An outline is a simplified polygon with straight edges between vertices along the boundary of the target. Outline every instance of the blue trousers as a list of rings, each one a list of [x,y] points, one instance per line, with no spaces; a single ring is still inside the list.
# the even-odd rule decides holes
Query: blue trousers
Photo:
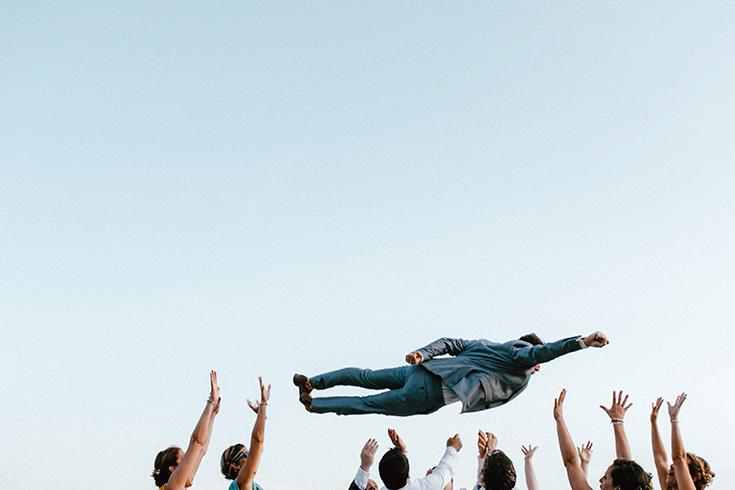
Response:
[[[430,372],[420,365],[409,365],[401,367],[377,370],[353,368],[345,368],[309,378],[312,387],[318,391],[339,385],[354,386],[378,390],[385,389],[389,390],[375,395],[361,396],[314,397],[311,404],[313,412],[322,413],[333,412],[340,415],[355,414],[380,414],[400,416],[408,416],[418,414],[426,414],[436,411],[444,405],[441,378]]]

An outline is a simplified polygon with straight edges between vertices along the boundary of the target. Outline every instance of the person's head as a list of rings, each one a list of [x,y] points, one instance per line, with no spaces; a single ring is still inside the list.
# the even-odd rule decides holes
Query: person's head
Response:
[[[225,478],[231,480],[235,480],[239,473],[240,469],[244,464],[247,459],[248,451],[244,445],[238,443],[227,448],[223,453],[221,459],[221,471]]]
[[[485,490],[511,490],[516,485],[516,474],[514,466],[512,462],[501,450],[495,449],[486,456],[481,473],[480,481]]]
[[[690,475],[697,490],[701,490],[710,484],[715,475],[711,470],[709,465],[706,460],[691,453],[686,453],[687,457],[687,463]],[[672,464],[668,473],[666,482],[669,487],[674,489],[678,488],[673,464]]]
[[[518,339],[528,343],[533,346],[540,345],[544,345],[544,343],[535,333],[531,333],[523,336]],[[531,374],[537,373],[540,369],[540,365],[536,364],[531,370]]]
[[[399,448],[395,447],[387,451],[381,459],[379,463],[379,474],[386,488],[393,490],[399,489],[406,485],[409,477],[409,465],[408,460],[403,452]]]
[[[181,463],[184,453],[185,452],[178,447],[172,446],[158,453],[154,462],[154,469],[151,476],[154,478],[157,487],[159,487],[167,483],[171,475],[177,466]]]
[[[610,467],[606,471],[599,481],[601,490],[653,490],[651,483],[652,474],[648,473],[639,465],[633,461],[624,459],[616,459]]]
[[[532,333],[521,336],[519,340],[526,342],[534,346],[539,345],[544,345],[544,343],[535,333]]]

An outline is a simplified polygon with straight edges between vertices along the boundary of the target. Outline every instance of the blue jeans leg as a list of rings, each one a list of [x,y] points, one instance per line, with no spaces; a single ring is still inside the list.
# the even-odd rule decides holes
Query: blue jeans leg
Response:
[[[319,413],[332,412],[342,415],[370,413],[403,416],[431,413],[444,405],[440,378],[419,365],[387,369],[374,370],[348,368],[309,378],[314,389],[323,389],[338,385],[348,385],[374,389],[388,389],[389,391],[370,396],[314,397],[312,401],[312,410]]]

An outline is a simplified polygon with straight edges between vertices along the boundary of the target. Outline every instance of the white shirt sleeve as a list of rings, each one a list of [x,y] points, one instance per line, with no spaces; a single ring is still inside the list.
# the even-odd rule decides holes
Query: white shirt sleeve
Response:
[[[364,471],[361,467],[359,467],[354,481],[357,487],[361,490],[365,490],[366,488],[369,477],[369,473]]]
[[[452,447],[447,447],[445,453],[437,466],[430,474],[423,478],[415,480],[405,487],[406,490],[442,490],[450,481],[453,478],[458,460],[457,450]]]

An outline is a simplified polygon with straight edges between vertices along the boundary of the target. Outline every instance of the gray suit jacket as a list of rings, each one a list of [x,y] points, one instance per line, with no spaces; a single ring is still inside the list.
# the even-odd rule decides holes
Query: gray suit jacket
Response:
[[[582,349],[578,342],[579,337],[573,337],[541,345],[534,346],[519,339],[501,344],[488,341],[483,339],[473,340],[442,338],[418,350],[423,356],[422,365],[431,372],[441,377],[444,384],[453,390],[462,402],[462,412],[470,412],[482,410],[502,405],[516,397],[526,386],[536,364],[547,362],[567,353]],[[455,357],[434,358],[443,354],[449,354]]]

